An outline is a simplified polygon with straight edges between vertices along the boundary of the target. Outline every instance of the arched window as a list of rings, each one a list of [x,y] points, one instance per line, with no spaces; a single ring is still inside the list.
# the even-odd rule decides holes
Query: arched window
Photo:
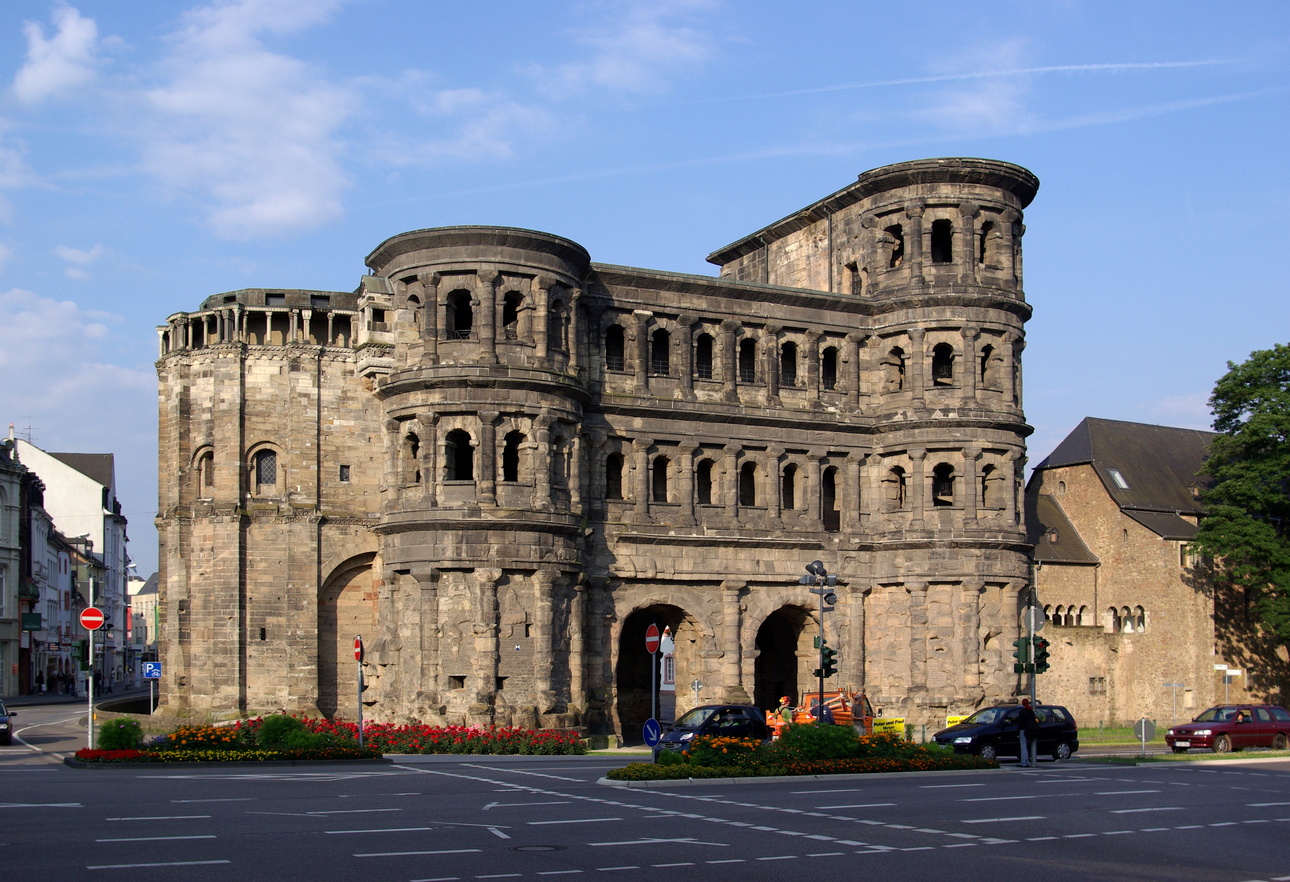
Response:
[[[757,378],[756,361],[756,341],[746,338],[740,341],[738,356],[739,378],[741,382],[750,383],[755,383]]]
[[[980,388],[992,388],[994,381],[993,359],[994,349],[992,345],[986,345],[981,350],[979,354],[979,371],[978,380]]]
[[[650,374],[658,376],[668,376],[670,372],[670,333],[664,329],[658,329],[651,335],[650,346]]]
[[[605,462],[605,476],[606,498],[613,500],[623,500],[623,481],[624,459],[621,453],[614,452],[608,455]]]
[[[1078,615],[1077,624],[1083,626],[1088,626],[1094,624],[1091,618],[1089,609],[1086,605],[1079,608]]]
[[[952,221],[943,219],[933,221],[931,228],[931,246],[930,250],[932,264],[952,263],[953,226]]]
[[[403,437],[401,448],[401,483],[412,484],[421,482],[420,461],[420,447],[419,436],[415,433],[409,433]]]
[[[212,498],[214,491],[214,458],[213,451],[206,449],[199,453],[196,461],[195,472],[196,491],[199,498],[204,499]]]
[[[473,313],[471,293],[463,288],[449,293],[447,300],[446,325],[446,335],[448,339],[469,339],[472,333],[473,325]]]
[[[953,466],[947,463],[940,463],[933,468],[932,477],[932,501],[934,506],[945,507],[954,505],[954,488],[955,476]]]
[[[798,351],[797,345],[792,342],[785,342],[780,349],[780,385],[792,387],[797,385],[797,373]]]
[[[954,351],[951,345],[947,343],[940,343],[933,347],[932,356],[932,381],[934,386],[949,386],[953,385],[954,363]]]
[[[1105,626],[1109,633],[1121,633],[1121,621],[1119,613],[1115,607],[1110,607],[1106,614],[1106,624]]]
[[[985,509],[998,507],[997,502],[994,497],[996,480],[995,475],[997,470],[995,466],[987,464],[982,467],[979,477],[979,507]]]
[[[796,493],[796,482],[797,466],[791,463],[784,465],[781,475],[781,485],[780,504],[782,510],[792,510],[797,508]]]
[[[830,346],[823,349],[821,364],[821,383],[824,390],[834,390],[837,384],[838,352],[837,348]]]
[[[551,442],[551,480],[553,486],[567,489],[570,471],[570,462],[572,454],[572,446],[568,438],[563,435],[556,435]]]
[[[1122,633],[1134,633],[1135,629],[1135,621],[1130,609],[1126,606],[1121,609],[1120,614],[1120,629]]]
[[[840,512],[838,507],[837,488],[838,469],[834,467],[827,467],[821,477],[821,511],[824,528],[827,532],[838,532],[840,528]]]
[[[882,363],[885,387],[885,391],[892,392],[901,391],[905,389],[906,357],[904,350],[900,346],[891,348]]]
[[[605,332],[604,339],[606,366],[608,370],[621,371],[625,370],[625,356],[624,331],[622,326],[615,324],[609,326]]]
[[[502,459],[502,481],[507,482],[519,482],[521,478],[521,452],[525,439],[525,434],[517,430],[509,432],[505,437],[504,441]]]
[[[456,429],[449,432],[445,439],[445,479],[449,481],[474,481],[473,452],[469,433],[462,429]]]
[[[502,313],[503,337],[508,340],[517,340],[519,336],[519,318],[524,296],[520,291],[512,290],[504,294]]]
[[[251,474],[252,492],[258,494],[268,494],[277,492],[278,459],[276,450],[264,447],[253,454],[251,462]]]
[[[757,471],[755,462],[745,462],[739,470],[739,505],[744,506],[757,506]]]
[[[907,479],[905,471],[901,466],[893,466],[889,471],[885,480],[887,501],[889,510],[902,510],[906,507],[907,499],[907,488],[906,483]]]
[[[668,497],[669,475],[670,460],[667,456],[661,455],[655,458],[652,465],[651,481],[652,485],[652,502],[665,503],[669,501]]]
[[[884,243],[888,249],[888,268],[898,268],[903,263],[904,251],[904,244],[903,227],[899,224],[889,226],[885,229]]]
[[[698,504],[711,505],[713,500],[713,462],[707,458],[699,462],[696,469],[696,495]]]
[[[1136,632],[1140,633],[1145,632],[1145,608],[1139,605],[1134,608],[1133,613],[1133,619]]]
[[[994,221],[984,221],[981,226],[978,235],[978,254],[977,259],[978,263],[984,265],[988,262],[992,263],[994,262],[991,248],[992,236],[995,226]]]
[[[547,343],[550,350],[563,352],[567,351],[568,310],[563,300],[555,300],[550,305],[548,311],[548,338]]]
[[[713,339],[711,335],[705,333],[698,336],[696,343],[696,376],[702,379],[712,379],[714,363],[713,356]]]

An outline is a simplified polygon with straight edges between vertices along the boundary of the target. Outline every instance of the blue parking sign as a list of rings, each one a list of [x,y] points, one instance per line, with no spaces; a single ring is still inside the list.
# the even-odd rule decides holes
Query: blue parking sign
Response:
[[[160,679],[162,674],[162,662],[142,662],[142,675],[144,679]]]

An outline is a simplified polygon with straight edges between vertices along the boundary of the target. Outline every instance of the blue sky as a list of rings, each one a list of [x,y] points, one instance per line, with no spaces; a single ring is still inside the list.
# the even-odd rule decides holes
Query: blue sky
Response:
[[[1025,284],[1035,315],[1027,327],[1024,388],[1033,466],[1085,416],[1208,428],[1207,394],[1227,362],[1290,339],[1285,247],[1290,186],[1290,3],[1033,2],[886,4],[821,0],[799,5],[741,0],[444,3],[418,0],[270,0],[54,3],[8,0],[0,10],[0,416],[47,451],[113,452],[139,571],[155,569],[156,324],[215,293],[253,286],[353,290],[368,252],[390,234],[454,223],[512,225],[553,232],[583,244],[596,261],[712,275],[706,254],[852,182],[862,170],[929,156],[982,156],[1020,163],[1039,175],[1042,188],[1026,216]]]

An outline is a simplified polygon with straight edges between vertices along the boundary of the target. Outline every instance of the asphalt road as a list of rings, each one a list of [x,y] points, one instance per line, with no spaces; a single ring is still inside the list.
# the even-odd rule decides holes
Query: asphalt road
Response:
[[[606,769],[623,764],[618,758],[420,758],[384,765],[198,767],[142,766],[78,770],[3,748],[0,769],[0,868],[11,879],[112,879],[453,880],[585,878],[818,879],[1007,879],[1290,880],[1290,761],[1110,767],[1073,762],[987,772],[864,776],[627,788],[596,783]]]

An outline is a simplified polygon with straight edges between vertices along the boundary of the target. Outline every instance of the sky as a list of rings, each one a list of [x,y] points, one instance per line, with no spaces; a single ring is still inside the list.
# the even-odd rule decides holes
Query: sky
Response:
[[[526,227],[574,239],[598,262],[715,275],[705,255],[853,182],[860,172],[895,162],[942,156],[990,157],[1029,167],[1042,183],[1024,221],[1025,294],[1034,309],[1022,362],[1032,467],[1086,416],[1208,429],[1207,397],[1226,364],[1290,339],[1286,205],[1290,205],[1290,4],[1073,0],[903,4],[826,0],[797,5],[757,0],[501,0],[467,4],[426,0],[85,0],[75,3],[5,0],[0,18],[0,421],[48,451],[113,453],[133,558],[144,576],[156,569],[156,326],[214,294],[253,286],[353,291],[364,271],[363,258],[386,237],[413,229],[466,223]]]

